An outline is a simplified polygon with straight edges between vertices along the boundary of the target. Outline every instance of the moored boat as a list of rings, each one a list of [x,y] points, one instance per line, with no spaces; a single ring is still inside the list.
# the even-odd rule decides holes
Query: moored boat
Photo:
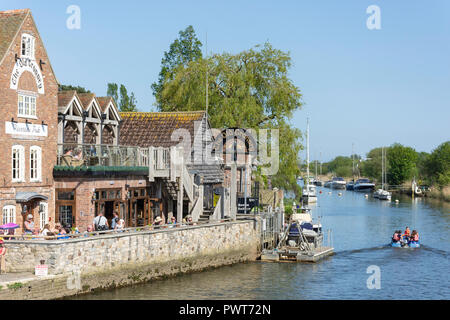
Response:
[[[353,191],[354,189],[354,183],[355,182],[351,181],[347,183],[346,186],[346,190]]]
[[[355,183],[353,189],[355,191],[363,192],[372,191],[375,189],[375,184],[368,179],[362,178],[363,179],[358,179]]]
[[[345,189],[346,187],[346,181],[341,177],[336,177],[332,179],[331,187],[334,189]]]

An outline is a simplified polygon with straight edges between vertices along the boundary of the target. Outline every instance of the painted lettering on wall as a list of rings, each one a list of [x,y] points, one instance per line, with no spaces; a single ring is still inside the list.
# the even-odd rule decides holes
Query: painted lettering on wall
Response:
[[[46,125],[41,125],[21,123],[11,122],[5,122],[5,133],[7,134],[27,136],[48,137],[48,126]]]
[[[45,93],[44,88],[43,76],[37,63],[33,60],[26,58],[18,59],[15,65],[11,77],[10,88],[16,91],[18,86],[19,80],[23,72],[28,71],[32,73],[35,79],[37,88],[38,88],[38,93],[43,94]]]

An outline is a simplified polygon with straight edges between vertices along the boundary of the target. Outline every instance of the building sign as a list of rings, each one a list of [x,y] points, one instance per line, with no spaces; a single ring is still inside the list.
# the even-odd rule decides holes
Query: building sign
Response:
[[[237,213],[242,214],[250,213],[251,211],[254,207],[258,206],[258,199],[256,198],[247,197],[249,198],[238,198],[237,201],[238,199]],[[247,200],[246,206],[245,203],[245,199]]]
[[[46,125],[40,125],[27,123],[5,122],[5,130],[6,134],[26,136],[41,137],[47,137],[48,135],[48,126]]]
[[[40,69],[36,61],[29,59],[24,58],[22,59],[18,59],[15,65],[11,76],[10,85],[11,89],[17,90],[19,80],[23,72],[28,71],[32,73],[35,79],[36,85],[40,94],[44,94],[44,86],[43,77]]]

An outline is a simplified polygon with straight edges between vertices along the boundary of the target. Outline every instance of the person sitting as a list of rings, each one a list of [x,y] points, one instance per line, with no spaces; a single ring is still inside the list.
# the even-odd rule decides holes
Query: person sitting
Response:
[[[401,239],[401,232],[400,230],[396,230],[392,237],[392,241],[395,243],[399,242]]]
[[[406,227],[406,228],[402,236],[403,239],[407,241],[409,240],[411,233],[410,235],[410,231],[409,227]]]
[[[419,235],[417,231],[415,230],[413,230],[411,235],[410,240],[412,242],[419,242]]]
[[[155,226],[161,226],[162,224],[162,219],[159,215],[158,218],[157,216],[153,224]]]

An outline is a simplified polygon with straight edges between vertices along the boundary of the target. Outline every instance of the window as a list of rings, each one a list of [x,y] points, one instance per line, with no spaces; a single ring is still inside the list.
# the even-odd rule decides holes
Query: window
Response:
[[[41,181],[41,166],[42,168],[41,162],[42,164],[41,157],[41,148],[37,146],[32,146],[30,149],[30,181],[35,182],[37,182]]]
[[[19,145],[16,145],[12,147],[12,181],[15,182],[24,182],[25,164],[25,160],[24,147]]]
[[[34,48],[35,44],[35,40],[34,37],[28,34],[23,34],[22,37],[21,56],[24,58],[34,59],[35,55]]]
[[[12,205],[7,205],[9,206],[5,206],[2,211],[2,220],[3,224],[12,223],[16,223],[16,207]]]
[[[40,202],[39,206],[40,224],[40,230],[43,230],[45,225],[49,222],[48,211],[48,203],[44,202]]]
[[[18,116],[21,117],[36,117],[36,97],[34,96],[27,95],[23,94],[19,94],[18,97]]]

